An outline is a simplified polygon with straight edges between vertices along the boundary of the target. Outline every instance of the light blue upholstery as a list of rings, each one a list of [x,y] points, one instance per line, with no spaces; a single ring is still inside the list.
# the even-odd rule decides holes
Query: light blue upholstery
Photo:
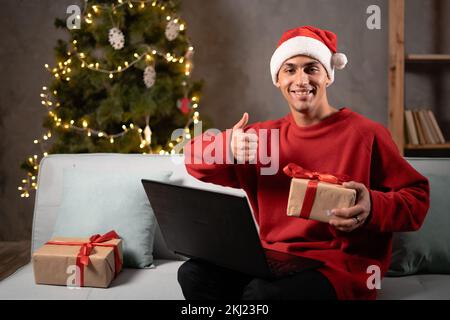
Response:
[[[183,261],[168,249],[157,227],[154,251],[155,259],[155,268],[149,269],[125,269],[108,289],[86,288],[70,290],[66,287],[35,285],[32,268],[29,264],[18,270],[15,274],[0,282],[0,299],[184,299],[176,279],[176,271]],[[36,197],[33,227],[32,247],[33,251],[40,246],[51,237],[56,219],[56,214],[61,203],[62,181],[64,168],[73,167],[96,169],[101,167],[109,169],[144,168],[154,167],[159,169],[172,171],[171,182],[198,188],[243,195],[243,191],[200,182],[187,174],[183,162],[183,156],[138,155],[106,154],[82,154],[80,155],[52,155],[45,158],[41,164],[38,180],[39,187]],[[450,299],[450,275],[442,274],[426,274],[401,277],[388,277],[383,280],[378,295],[379,299]],[[416,159],[407,159],[417,170],[426,176],[430,174],[450,176],[450,159]],[[449,210],[448,206],[441,210]]]
[[[134,172],[142,171],[144,176],[153,169],[158,172],[165,171],[173,172],[168,181],[174,184],[183,185],[220,192],[243,195],[243,191],[201,182],[187,174],[184,164],[184,157],[180,155],[169,156],[165,155],[119,154],[60,154],[47,156],[41,161],[38,179],[38,189],[35,202],[32,236],[32,246],[31,251],[33,252],[51,238],[57,218],[57,214],[62,203],[64,170],[68,168],[77,168],[82,170],[116,171],[122,172],[129,170]],[[35,285],[32,264],[26,265],[12,275],[0,282],[0,299],[166,299],[170,300],[183,298],[176,276],[178,268],[185,258],[175,255],[167,247],[157,225],[154,246],[154,267],[147,269],[131,269],[125,268],[113,282],[109,289],[93,288],[69,289],[65,287],[41,285]]]
[[[95,234],[103,234],[112,230],[116,231],[123,242],[123,267],[148,268],[153,262],[153,245],[156,227],[156,220],[150,203],[141,182],[141,178],[160,181],[168,181],[172,171],[161,171],[150,168],[146,170],[136,171],[131,168],[123,170],[106,171],[71,168],[66,168],[63,173],[63,193],[62,200],[52,237],[83,237],[87,238]]]

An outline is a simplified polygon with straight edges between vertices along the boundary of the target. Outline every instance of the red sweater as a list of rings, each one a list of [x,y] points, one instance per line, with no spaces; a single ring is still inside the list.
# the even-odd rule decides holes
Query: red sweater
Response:
[[[203,161],[199,164],[193,164],[194,158],[201,161],[202,150],[193,148],[194,142],[203,139],[203,151],[210,143],[221,143],[226,158],[225,149],[229,153],[229,147],[218,139],[204,138],[205,134],[194,139],[185,148],[187,171],[193,176],[203,181],[243,189],[247,194],[259,226],[261,243],[266,248],[312,258],[325,262],[325,266],[319,269],[332,283],[339,299],[376,299],[376,289],[368,289],[367,280],[374,272],[367,269],[370,265],[380,266],[382,276],[387,272],[390,263],[392,239],[392,232],[417,230],[421,225],[429,207],[429,184],[427,179],[420,174],[401,156],[388,131],[385,127],[362,116],[347,108],[342,109],[314,125],[303,127],[297,126],[291,114],[277,120],[258,123],[246,127],[244,131],[251,129],[279,129],[279,169],[275,175],[261,175],[261,168],[270,165],[254,164],[208,164]],[[371,201],[371,214],[365,224],[351,232],[342,232],[325,223],[293,217],[288,217],[286,213],[290,182],[290,178],[283,173],[282,168],[291,161],[309,170],[337,174],[347,174],[352,180],[362,183],[369,189]],[[265,148],[261,142],[257,148]]]

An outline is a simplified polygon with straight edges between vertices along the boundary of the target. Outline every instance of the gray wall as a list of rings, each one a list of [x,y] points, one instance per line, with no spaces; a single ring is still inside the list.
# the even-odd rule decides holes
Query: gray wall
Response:
[[[27,0],[1,0],[0,21],[0,137],[0,203],[0,240],[10,240],[30,238],[34,197],[22,199],[17,188],[26,173],[18,167],[26,157],[39,151],[32,141],[45,133],[41,125],[45,110],[40,103],[40,95],[42,86],[46,85],[50,79],[44,67],[44,63],[53,64],[53,48],[56,44],[56,40],[65,34],[55,30],[53,23],[55,17],[65,15],[67,5],[77,1],[63,0],[54,1]]]
[[[338,50],[347,54],[349,63],[346,69],[336,72],[336,81],[328,90],[331,104],[338,106],[347,105],[377,121],[385,122],[387,94],[386,79],[387,49],[387,1],[332,1],[328,0],[310,1],[286,0],[281,1],[271,0],[229,0],[215,1],[189,0],[189,4],[194,10],[186,8],[184,17],[191,22],[189,26],[196,48],[196,63],[195,76],[203,77],[208,83],[202,106],[204,113],[216,119],[215,123],[218,128],[228,128],[240,119],[244,111],[249,111],[250,121],[257,121],[284,116],[289,109],[278,90],[271,82],[268,63],[282,33],[288,29],[301,25],[313,25],[332,30],[338,35]],[[382,30],[367,30],[366,25],[366,8],[371,4],[379,4],[382,12]]]
[[[310,24],[335,31],[339,38],[339,51],[346,53],[349,60],[347,68],[336,73],[336,81],[329,89],[330,104],[338,107],[347,106],[380,123],[387,125],[387,69],[388,31],[387,0],[219,0],[184,0],[181,14],[187,22],[188,32],[196,49],[194,77],[206,80],[204,95],[200,108],[202,114],[211,118],[217,128],[224,129],[233,125],[245,111],[249,112],[251,122],[280,117],[288,113],[288,108],[280,94],[271,82],[269,72],[269,61],[281,33],[292,27]],[[0,25],[0,140],[0,239],[17,239],[30,237],[34,197],[25,200],[20,198],[17,187],[24,173],[18,167],[24,158],[36,151],[32,141],[43,133],[41,126],[44,110],[40,103],[39,94],[42,86],[50,79],[42,66],[46,63],[53,64],[53,47],[57,39],[64,36],[53,28],[53,18],[64,16],[67,5],[78,2],[75,0],[1,0]],[[430,36],[435,27],[433,1],[417,0],[408,0],[406,49],[422,54],[437,49],[450,52],[448,39],[449,19],[440,28],[440,36],[447,39],[438,49]],[[449,123],[449,73],[440,69],[439,76],[431,78],[419,70],[408,76],[408,85],[412,88],[406,101],[407,105],[416,106],[427,105],[440,110],[442,122]],[[366,8],[372,4],[380,5],[382,17],[381,30],[368,30],[366,26]],[[444,10],[449,11],[448,0],[442,0]],[[438,88],[441,92],[435,99]]]

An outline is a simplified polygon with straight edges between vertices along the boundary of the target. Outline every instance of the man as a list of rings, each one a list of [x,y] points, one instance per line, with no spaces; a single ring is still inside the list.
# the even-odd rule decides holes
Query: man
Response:
[[[178,278],[186,299],[221,299],[225,298],[266,299],[376,299],[376,290],[367,285],[371,270],[378,268],[383,276],[389,268],[393,232],[416,230],[421,226],[429,206],[429,181],[411,167],[400,154],[389,133],[384,127],[344,107],[338,109],[330,105],[327,98],[327,87],[333,83],[335,69],[342,69],[347,62],[345,55],[337,53],[337,39],[334,33],[309,26],[291,29],[284,33],[271,59],[270,68],[273,82],[280,90],[290,109],[290,113],[281,119],[247,125],[249,116],[246,112],[233,128],[230,148],[236,162],[231,164],[203,162],[197,165],[192,159],[201,157],[201,150],[193,150],[193,142],[185,148],[187,170],[193,176],[203,181],[244,189],[251,204],[260,229],[261,242],[265,248],[324,261],[325,265],[317,270],[303,272],[274,281],[254,278],[196,260],[189,260],[179,268]],[[262,165],[256,160],[259,148],[267,148],[254,132],[262,129],[277,130],[279,138],[279,168],[293,162],[311,171],[345,174],[353,179],[342,186],[357,190],[357,200],[355,206],[345,209],[334,209],[332,218],[328,224],[317,221],[288,217],[286,211],[290,180],[281,170],[272,175],[261,175]]]

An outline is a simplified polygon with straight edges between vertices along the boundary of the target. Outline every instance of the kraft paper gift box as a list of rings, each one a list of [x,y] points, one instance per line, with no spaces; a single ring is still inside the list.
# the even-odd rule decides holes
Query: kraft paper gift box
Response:
[[[356,197],[356,190],[343,187],[340,183],[350,180],[345,176],[337,176],[329,174],[323,174],[306,170],[297,165],[290,163],[283,170],[288,176],[292,177],[287,208],[287,215],[306,219],[310,219],[328,223],[332,217],[331,210],[337,208],[347,208],[355,205]]]
[[[34,252],[32,256],[33,267],[36,284],[40,284],[94,287],[107,288],[120,271],[122,267],[123,256],[122,251],[122,241],[114,231],[111,231],[102,236],[98,235],[94,235],[89,238],[76,238],[56,237]]]

